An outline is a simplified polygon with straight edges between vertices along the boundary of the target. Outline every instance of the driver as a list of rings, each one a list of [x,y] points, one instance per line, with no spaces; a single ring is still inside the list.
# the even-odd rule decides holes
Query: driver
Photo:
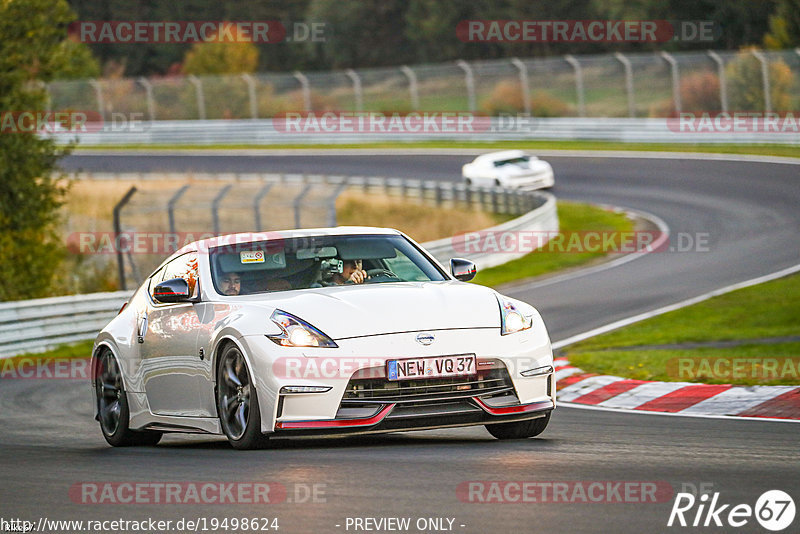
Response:
[[[331,280],[334,284],[341,285],[348,283],[361,284],[367,280],[368,276],[366,272],[362,267],[362,259],[356,260],[342,260],[342,273],[334,273]]]
[[[219,281],[219,287],[223,294],[229,296],[235,296],[240,294],[241,288],[241,275],[235,271],[230,273],[225,273]]]

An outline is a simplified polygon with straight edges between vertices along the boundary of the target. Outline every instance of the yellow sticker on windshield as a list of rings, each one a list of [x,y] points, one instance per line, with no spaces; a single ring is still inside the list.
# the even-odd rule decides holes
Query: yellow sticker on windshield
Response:
[[[263,251],[259,250],[254,251],[244,251],[240,252],[240,260],[242,264],[255,263],[265,263],[265,255]]]

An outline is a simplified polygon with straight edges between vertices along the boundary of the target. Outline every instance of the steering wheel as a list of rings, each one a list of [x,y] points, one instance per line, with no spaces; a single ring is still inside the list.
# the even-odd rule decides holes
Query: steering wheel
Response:
[[[366,270],[368,277],[365,283],[397,282],[402,281],[397,275],[390,270],[381,268],[377,268],[373,269]]]

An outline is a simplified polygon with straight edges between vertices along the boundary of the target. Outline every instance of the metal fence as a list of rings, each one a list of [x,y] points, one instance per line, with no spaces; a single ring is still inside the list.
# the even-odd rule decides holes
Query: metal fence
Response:
[[[405,198],[437,208],[446,207],[513,215],[527,214],[546,203],[548,197],[539,193],[498,188],[469,187],[462,183],[415,180],[400,178],[285,174],[191,174],[136,173],[136,179],[154,184],[152,188],[131,188],[114,208],[113,242],[107,247],[116,253],[120,286],[124,289],[138,284],[170,253],[183,243],[210,236],[247,232],[259,232],[291,228],[337,226],[336,201],[344,192],[353,191]],[[124,180],[132,178],[131,174],[93,173],[89,175],[77,174],[76,179],[111,180]],[[149,253],[154,243],[158,249]]]
[[[500,113],[527,113],[536,117],[665,117],[681,111],[743,111],[780,112],[800,110],[800,49],[779,51],[724,51],[585,55],[464,62],[325,72],[264,73],[223,76],[178,76],[155,78],[55,81],[47,84],[51,110],[89,110],[98,112],[105,122],[112,120],[114,113],[136,114],[146,121],[274,118],[288,111],[373,111],[377,112],[444,111],[466,111],[496,115]]]

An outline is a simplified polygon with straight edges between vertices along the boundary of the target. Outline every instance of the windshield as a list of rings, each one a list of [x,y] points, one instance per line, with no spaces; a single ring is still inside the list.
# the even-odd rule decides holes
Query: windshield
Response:
[[[530,158],[527,156],[521,156],[514,158],[508,159],[495,161],[494,164],[495,167],[499,167],[510,164],[524,164],[528,162]]]
[[[393,282],[442,281],[448,278],[410,242],[402,236],[390,235],[353,235],[347,236],[316,236],[245,243],[214,248],[210,252],[211,273],[215,289],[219,294],[231,296],[334,286]]]

